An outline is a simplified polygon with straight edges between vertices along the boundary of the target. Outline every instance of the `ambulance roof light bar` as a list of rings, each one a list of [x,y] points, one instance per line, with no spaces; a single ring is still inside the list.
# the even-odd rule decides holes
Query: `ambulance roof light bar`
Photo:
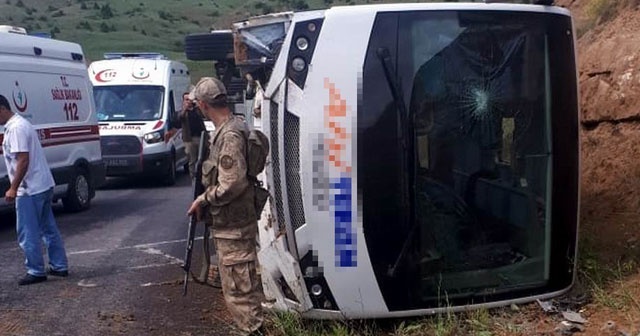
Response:
[[[21,27],[6,25],[0,25],[0,32],[27,35],[27,31],[25,28]]]
[[[162,54],[158,53],[150,52],[136,52],[128,53],[114,52],[104,53],[104,59],[108,60],[115,59],[137,58],[142,59],[167,59],[167,57]]]

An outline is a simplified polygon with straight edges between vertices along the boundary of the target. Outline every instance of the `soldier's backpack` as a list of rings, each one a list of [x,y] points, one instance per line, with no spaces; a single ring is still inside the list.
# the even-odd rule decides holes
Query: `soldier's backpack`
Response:
[[[249,181],[253,184],[255,193],[254,203],[256,214],[259,218],[269,196],[269,192],[263,186],[262,181],[257,180],[257,175],[261,173],[264,169],[269,151],[269,141],[265,134],[258,130],[253,129],[249,133],[247,140],[247,153],[246,157],[247,165],[247,173]]]

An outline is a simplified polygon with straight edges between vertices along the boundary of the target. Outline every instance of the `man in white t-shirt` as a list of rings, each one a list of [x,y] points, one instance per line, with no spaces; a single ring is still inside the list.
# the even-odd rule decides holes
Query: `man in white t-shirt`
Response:
[[[15,202],[18,242],[25,254],[26,260],[27,274],[19,281],[19,285],[29,285],[47,280],[47,271],[50,275],[67,277],[68,273],[68,263],[63,241],[57,227],[51,207],[53,188],[55,183],[36,132],[32,125],[22,117],[12,112],[11,107],[6,97],[0,95],[0,125],[4,125],[4,139],[2,145],[3,155],[9,176],[10,186],[5,195],[5,200],[10,203]],[[41,241],[45,240],[49,261],[49,270],[45,270]]]

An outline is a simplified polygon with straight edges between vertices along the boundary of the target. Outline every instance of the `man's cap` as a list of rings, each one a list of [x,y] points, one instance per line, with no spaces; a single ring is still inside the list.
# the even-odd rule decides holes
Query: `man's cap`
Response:
[[[226,95],[227,93],[226,89],[223,83],[219,80],[215,78],[211,77],[203,77],[196,85],[193,91],[194,97],[200,100],[207,102],[212,102],[217,98],[222,95]]]

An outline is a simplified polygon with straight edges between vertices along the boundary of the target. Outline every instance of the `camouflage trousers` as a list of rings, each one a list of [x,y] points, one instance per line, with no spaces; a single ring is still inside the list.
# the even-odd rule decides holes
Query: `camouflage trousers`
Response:
[[[236,325],[240,330],[250,333],[261,327],[263,320],[262,303],[264,299],[261,282],[258,276],[256,266],[256,239],[228,239],[214,238],[218,256],[218,267],[221,280],[223,293],[227,307]]]

